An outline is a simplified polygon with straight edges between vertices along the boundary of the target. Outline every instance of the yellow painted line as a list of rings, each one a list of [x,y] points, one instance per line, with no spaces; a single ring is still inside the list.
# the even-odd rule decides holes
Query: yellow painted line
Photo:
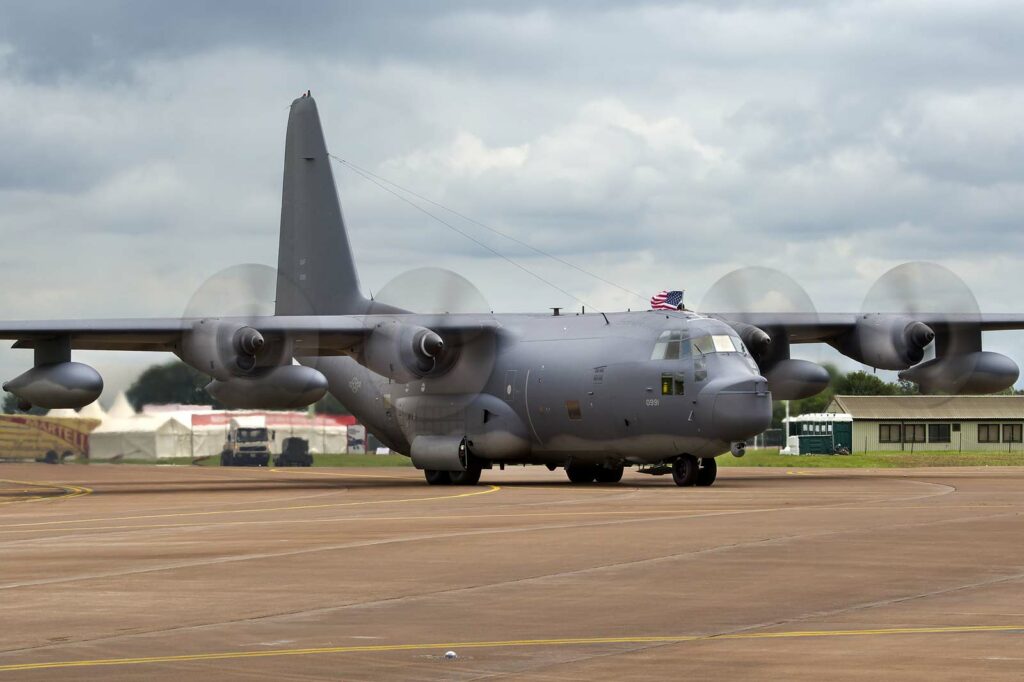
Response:
[[[234,510],[223,510],[142,515],[95,519],[73,519],[2,525],[0,530],[11,528],[44,526],[60,524],[77,524],[95,522],[104,522],[161,518],[171,518],[256,513],[334,508],[369,505],[448,500],[489,494],[501,490],[501,486],[489,485],[486,490],[482,490],[439,496],[373,500],[338,503],[327,503],[311,505],[299,505],[279,507],[270,507]],[[88,494],[91,490],[83,488],[85,492],[69,495]]]
[[[43,494],[24,499],[12,500],[0,503],[0,505],[28,502],[35,502],[45,500],[65,500],[89,494],[93,492],[90,488],[68,484],[55,483],[51,482],[34,482],[9,479],[0,479],[0,483],[10,483],[18,485],[28,486],[36,490],[43,489],[55,489],[60,491],[64,494],[56,495],[49,495]],[[0,493],[5,492],[0,489]]]
[[[447,650],[497,648],[621,644],[652,644],[723,640],[789,639],[807,638],[935,634],[993,633],[1004,632],[1024,634],[1024,625],[948,626],[840,630],[763,632],[710,635],[595,637],[456,642],[368,645],[291,649],[231,651],[178,655],[41,662],[0,665],[0,672],[87,667],[130,665],[255,658],[353,653],[374,653],[433,650],[440,652]]]

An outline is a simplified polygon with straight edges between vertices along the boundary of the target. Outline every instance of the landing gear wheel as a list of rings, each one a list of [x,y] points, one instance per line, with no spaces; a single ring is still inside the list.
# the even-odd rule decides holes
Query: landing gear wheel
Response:
[[[481,467],[470,462],[467,466],[467,470],[448,472],[452,485],[465,485],[463,486],[478,485],[481,474]]]
[[[597,475],[597,467],[590,465],[570,464],[565,467],[566,474],[570,481],[577,484],[590,483],[594,481]]]
[[[700,468],[697,476],[696,485],[699,487],[705,487],[710,486],[715,482],[717,475],[717,464],[715,458],[702,458],[700,461]]]
[[[426,482],[431,485],[448,485],[452,483],[450,472],[446,471],[432,470],[424,470]]]
[[[599,483],[617,483],[621,481],[623,474],[625,468],[621,465],[612,468],[604,467],[598,467],[596,473],[595,480]]]
[[[675,459],[672,466],[672,473],[673,479],[677,486],[684,487],[695,486],[699,473],[699,462],[697,458],[692,455],[684,454]]]

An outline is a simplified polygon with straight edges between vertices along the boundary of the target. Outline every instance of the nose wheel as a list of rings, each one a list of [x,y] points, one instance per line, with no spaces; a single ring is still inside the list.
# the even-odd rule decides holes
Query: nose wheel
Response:
[[[714,458],[707,458],[699,459],[692,455],[685,454],[678,457],[673,461],[672,470],[673,479],[677,486],[684,487],[696,486],[705,487],[710,486],[715,482],[717,475],[717,465]]]

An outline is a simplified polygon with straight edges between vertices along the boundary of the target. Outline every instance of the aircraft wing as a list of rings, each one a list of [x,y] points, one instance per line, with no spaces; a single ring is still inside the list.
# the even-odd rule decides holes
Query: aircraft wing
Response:
[[[800,312],[770,313],[725,312],[721,313],[704,313],[727,322],[745,323],[767,330],[784,329],[791,343],[804,343],[829,342],[854,328],[860,318],[864,317],[864,313],[804,313]],[[890,315],[894,318],[911,318],[934,328],[991,331],[1024,329],[1024,314],[928,313],[879,313],[883,318]]]
[[[378,315],[227,317],[216,319],[227,324],[237,323],[253,327],[266,336],[285,335],[302,339],[303,355],[340,355],[354,348],[382,322],[393,320],[429,328],[454,342],[464,337],[495,329],[499,326],[493,316],[464,314],[438,315],[403,314],[399,316]],[[0,339],[15,339],[14,348],[34,348],[39,341],[68,337],[71,349],[174,352],[183,335],[192,330],[199,320],[187,318],[149,318],[137,319],[23,321],[0,322]]]

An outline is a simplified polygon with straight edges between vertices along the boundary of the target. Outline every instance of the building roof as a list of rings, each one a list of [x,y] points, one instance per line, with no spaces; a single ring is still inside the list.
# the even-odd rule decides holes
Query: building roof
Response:
[[[848,422],[852,421],[852,416],[844,412],[834,412],[832,413],[807,413],[796,416],[791,416],[783,419],[783,423],[824,422]]]
[[[941,420],[1024,419],[1024,395],[982,395],[978,396],[835,396],[827,409],[831,412],[841,412],[849,414],[855,419],[878,420],[922,419]]]

